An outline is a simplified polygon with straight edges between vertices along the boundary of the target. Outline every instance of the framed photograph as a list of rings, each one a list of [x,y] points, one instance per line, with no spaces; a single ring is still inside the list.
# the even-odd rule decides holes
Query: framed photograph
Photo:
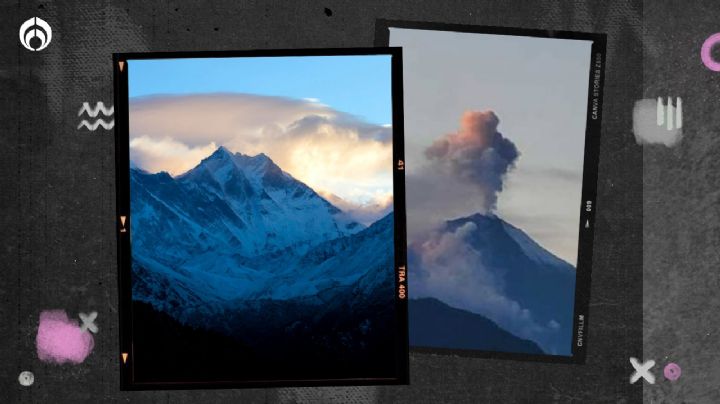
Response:
[[[376,45],[403,47],[404,107],[406,171],[410,346],[413,351],[472,356],[584,364],[589,320],[588,312],[602,100],[605,36],[599,34],[379,20],[376,27]]]
[[[401,52],[399,48],[380,48],[114,54],[116,133],[118,258],[119,266],[121,388],[126,390],[338,385],[408,384],[408,347]]]

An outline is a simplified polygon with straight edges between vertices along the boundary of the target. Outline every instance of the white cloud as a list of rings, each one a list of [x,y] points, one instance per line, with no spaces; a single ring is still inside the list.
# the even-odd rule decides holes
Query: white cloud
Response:
[[[379,219],[387,215],[393,208],[393,197],[392,193],[387,193],[377,192],[373,199],[363,202],[352,202],[344,199],[334,194],[319,189],[319,194],[334,205],[346,213],[356,221],[366,226],[370,225]]]
[[[406,175],[407,223],[408,241],[411,242],[419,238],[426,237],[431,230],[448,220],[464,217],[477,213],[487,213],[483,203],[486,197],[482,188],[467,185],[457,179],[431,167],[420,167],[418,168],[408,168]]]
[[[153,172],[165,171],[173,175],[178,175],[194,167],[201,159],[206,157],[219,147],[213,142],[203,146],[190,147],[183,143],[178,142],[168,137],[160,139],[155,139],[145,136],[134,137],[130,141],[130,151],[133,156],[133,163],[138,166],[148,171]]]
[[[194,166],[211,153],[209,145],[224,146],[232,151],[250,155],[265,153],[283,169],[315,189],[334,194],[355,204],[361,205],[375,199],[378,193],[392,193],[392,128],[368,123],[315,101],[243,94],[203,94],[197,95],[144,97],[130,100],[130,137],[135,146],[131,148],[131,158],[137,165],[152,172],[162,170],[176,174]]]

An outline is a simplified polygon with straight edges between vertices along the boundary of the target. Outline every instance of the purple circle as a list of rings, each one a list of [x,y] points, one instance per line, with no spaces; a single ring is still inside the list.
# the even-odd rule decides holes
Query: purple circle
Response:
[[[715,61],[712,57],[711,53],[712,47],[720,42],[720,33],[716,33],[707,38],[703,44],[701,50],[701,58],[705,66],[709,69],[713,71],[720,71],[720,62]]]
[[[680,378],[682,372],[680,366],[675,363],[670,363],[665,366],[664,370],[664,374],[665,378],[671,381],[674,381]]]

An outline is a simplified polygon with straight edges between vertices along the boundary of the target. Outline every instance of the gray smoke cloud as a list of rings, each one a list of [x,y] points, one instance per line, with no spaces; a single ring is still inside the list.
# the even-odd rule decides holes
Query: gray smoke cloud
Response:
[[[502,191],[505,174],[513,167],[520,154],[514,143],[497,131],[499,119],[492,110],[486,111],[466,111],[461,118],[459,130],[455,133],[448,134],[438,139],[425,150],[426,157],[438,163],[441,169],[447,170],[465,184],[478,188],[482,191],[483,199],[483,208],[488,211],[494,210],[497,202],[497,194]]]

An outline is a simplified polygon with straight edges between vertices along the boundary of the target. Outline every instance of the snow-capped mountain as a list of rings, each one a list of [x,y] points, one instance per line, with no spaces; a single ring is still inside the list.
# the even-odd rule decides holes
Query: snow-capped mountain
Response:
[[[445,222],[435,233],[410,244],[408,250],[410,290],[423,290],[423,296],[436,298],[451,306],[482,315],[494,321],[507,331],[525,339],[533,339],[546,353],[559,354],[569,354],[571,346],[575,288],[575,268],[542,247],[521,230],[492,214],[477,214]],[[488,294],[488,290],[509,302],[516,302],[521,310],[528,310],[527,314],[511,317],[509,310],[502,312],[493,300],[473,306],[472,299],[482,303],[484,295],[471,296],[451,301],[456,295],[446,289],[474,287],[481,293]],[[425,278],[433,265],[449,265],[456,269],[463,268],[464,273],[453,275],[469,281],[458,284],[451,280],[440,290]],[[444,236],[451,236],[454,243],[462,243],[449,253],[440,250],[447,241]],[[435,249],[430,253],[426,251],[428,246]],[[462,237],[457,236],[458,232],[462,232]],[[478,282],[477,286],[468,282]]]
[[[218,367],[250,377],[277,376],[279,372],[290,377],[313,375],[325,378],[343,376],[356,377],[356,367],[375,369],[382,375],[393,371],[397,330],[397,317],[394,304],[393,249],[393,214],[388,215],[360,232],[324,242],[303,253],[296,253],[291,247],[253,259],[213,255],[198,257],[197,261],[172,267],[133,254],[133,317],[144,326],[135,328],[133,341],[136,360],[161,368],[163,374],[193,375],[197,372],[206,377],[216,374]]]
[[[256,306],[258,302],[301,301],[306,305],[329,305],[341,293],[351,293],[355,301],[359,302],[377,293],[384,294],[385,298],[393,296],[393,249],[391,241],[393,236],[393,215],[389,214],[369,227],[355,234],[324,242],[302,254],[288,248],[274,258],[265,256],[249,263],[238,256],[219,249],[173,264],[162,263],[152,257],[133,252],[133,299],[150,303],[155,309],[166,312],[182,322],[207,325],[212,319],[228,310],[236,311]]]
[[[151,174],[135,168],[131,169],[131,242],[133,277],[133,300],[149,304],[155,310],[166,313],[182,324],[212,329],[230,335],[254,322],[263,330],[307,324],[333,314],[332,310],[342,304],[344,320],[362,322],[374,316],[369,308],[380,302],[392,309],[393,289],[393,212],[366,228],[353,221],[309,187],[285,172],[264,154],[253,156],[232,153],[221,147],[191,170],[175,178],[165,173]],[[268,309],[273,313],[269,320]]]
[[[193,169],[175,178],[163,172],[150,174],[138,169],[131,169],[131,225],[142,224],[143,228],[138,237],[133,236],[133,248],[148,249],[153,257],[167,256],[172,261],[182,257],[183,251],[195,256],[220,244],[243,256],[254,256],[291,246],[298,248],[308,248],[321,242],[360,231],[364,226],[353,221],[307,186],[283,171],[268,157],[262,154],[252,157],[237,153],[233,154],[222,146]]]

